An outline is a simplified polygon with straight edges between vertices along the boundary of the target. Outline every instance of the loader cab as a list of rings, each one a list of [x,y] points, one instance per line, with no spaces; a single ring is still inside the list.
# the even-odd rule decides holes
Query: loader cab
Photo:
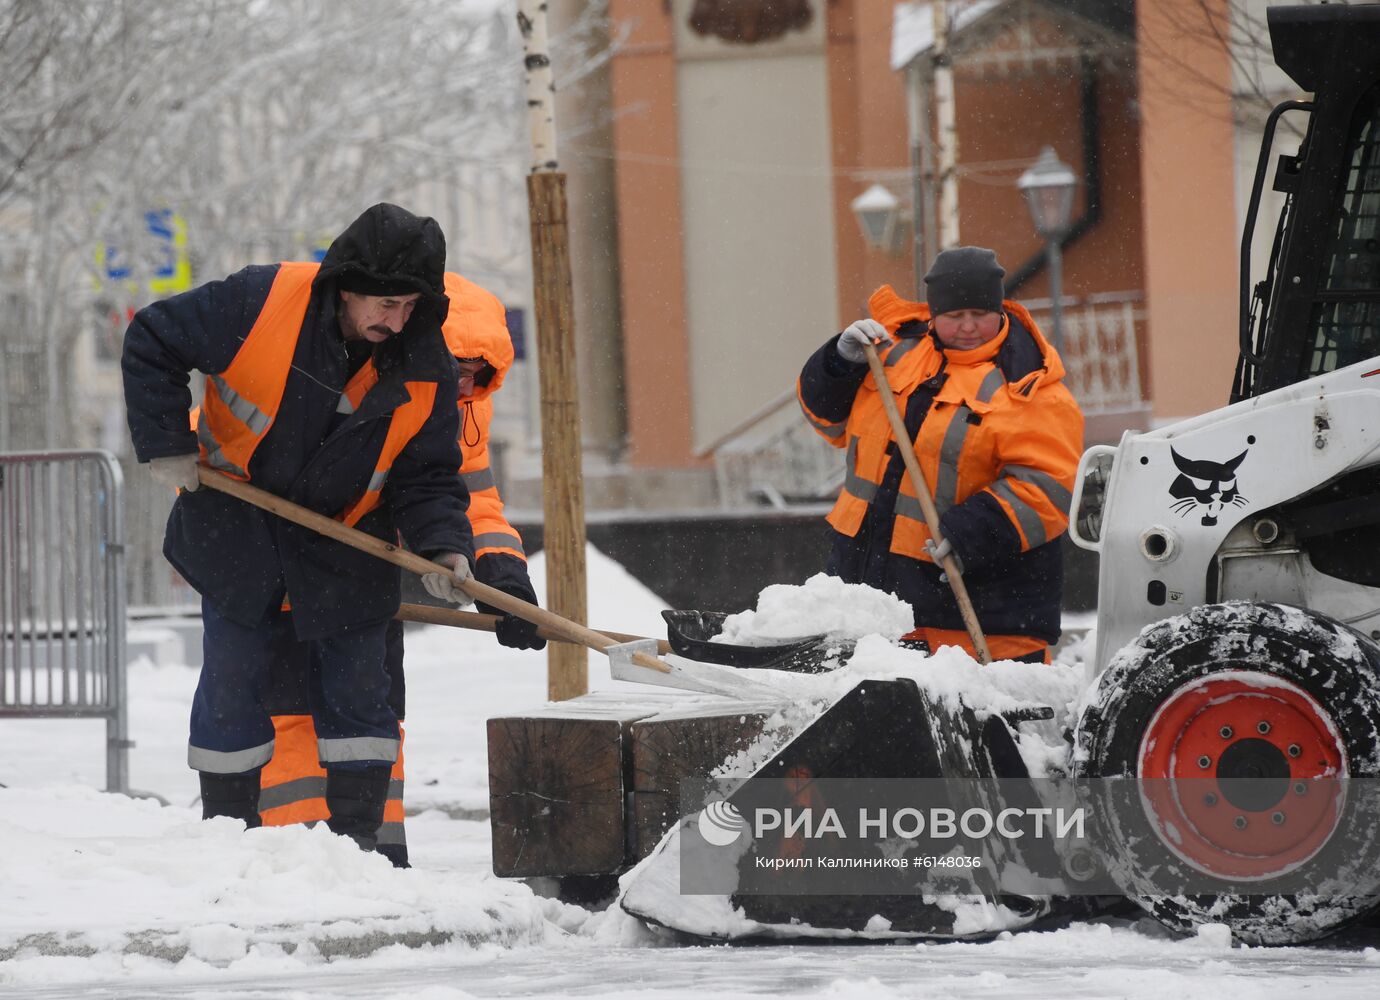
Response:
[[[1380,26],[1380,5],[1269,8],[1267,18],[1276,62],[1300,87],[1314,94],[1311,102],[1290,101],[1277,106],[1268,118],[1244,228],[1241,255],[1241,308],[1240,351],[1231,402],[1237,402],[1380,355],[1380,51],[1373,46],[1374,26]],[[1277,225],[1267,273],[1251,288],[1250,247],[1277,124],[1287,115],[1308,115],[1307,129],[1297,154],[1278,157],[1272,186],[1287,197]]]

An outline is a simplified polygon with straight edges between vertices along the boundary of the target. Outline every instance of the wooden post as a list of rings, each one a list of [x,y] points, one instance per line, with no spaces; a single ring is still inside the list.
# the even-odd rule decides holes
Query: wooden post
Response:
[[[956,167],[958,140],[957,134],[953,71],[949,52],[950,24],[947,0],[936,0],[931,6],[933,22],[933,49],[935,110],[937,123],[939,203],[938,209],[939,249],[947,249],[959,244],[959,209]]]
[[[554,87],[548,48],[545,0],[519,0],[518,22],[523,37],[527,95],[532,142],[532,166],[528,181],[538,365],[540,374],[544,533],[547,568],[547,605],[552,611],[579,624],[587,620],[584,507],[578,389],[574,349],[573,294],[570,262],[565,176],[558,169],[554,112]],[[548,698],[563,701],[587,692],[588,658],[583,647],[553,643],[548,648]]]

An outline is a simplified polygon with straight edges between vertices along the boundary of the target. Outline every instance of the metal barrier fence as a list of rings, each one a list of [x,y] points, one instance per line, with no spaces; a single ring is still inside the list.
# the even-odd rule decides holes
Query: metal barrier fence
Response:
[[[108,452],[90,451],[0,453],[0,718],[105,718],[107,735],[107,791],[128,792],[128,739],[126,677],[123,478],[118,463]]]

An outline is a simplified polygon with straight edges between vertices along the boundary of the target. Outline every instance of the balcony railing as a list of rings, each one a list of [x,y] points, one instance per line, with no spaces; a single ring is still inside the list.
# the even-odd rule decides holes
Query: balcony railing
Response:
[[[1140,374],[1137,346],[1138,336],[1146,320],[1142,294],[1138,292],[1114,292],[1087,296],[1081,299],[1070,297],[1063,298],[1061,355],[1066,371],[1065,382],[1087,415],[1137,409],[1145,404]],[[1046,336],[1052,340],[1054,335],[1050,299],[1022,301]]]

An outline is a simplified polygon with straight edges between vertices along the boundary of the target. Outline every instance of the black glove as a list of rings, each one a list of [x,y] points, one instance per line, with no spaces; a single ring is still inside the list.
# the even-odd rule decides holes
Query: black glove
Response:
[[[500,553],[487,553],[476,561],[476,578],[489,586],[532,605],[538,605],[538,600],[529,578],[525,561],[511,555]],[[499,645],[511,648],[540,650],[546,647],[546,641],[537,635],[538,626],[498,608],[477,601],[477,610],[499,616],[495,631]]]
[[[500,645],[510,648],[540,650],[545,648],[547,641],[537,635],[538,626],[524,619],[478,601],[477,610],[499,616],[495,629],[495,634]],[[533,604],[537,603],[535,595],[531,590],[518,587],[500,587],[505,593]]]
[[[504,613],[496,624],[495,632],[500,645],[510,648],[540,650],[546,647],[547,641],[537,635],[538,626],[514,615]]]

